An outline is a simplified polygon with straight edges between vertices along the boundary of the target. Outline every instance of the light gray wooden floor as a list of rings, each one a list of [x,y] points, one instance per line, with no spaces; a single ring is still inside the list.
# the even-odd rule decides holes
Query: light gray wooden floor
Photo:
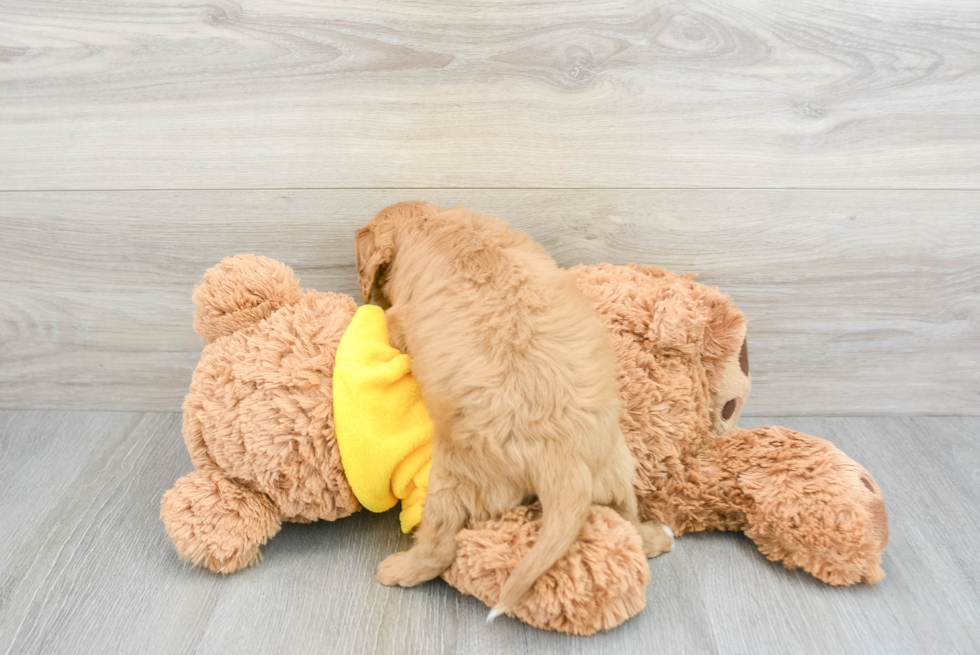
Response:
[[[576,638],[535,630],[508,618],[486,626],[487,607],[438,581],[410,590],[385,588],[374,581],[374,566],[388,553],[406,545],[394,515],[361,514],[338,522],[287,526],[265,549],[264,563],[226,578],[179,563],[157,517],[159,497],[191,465],[181,439],[179,414],[31,411],[0,411],[0,653],[152,652],[321,653],[789,653],[976,653],[980,647],[980,568],[976,556],[980,532],[980,453],[976,445],[980,418],[749,418],[742,425],[781,424],[829,438],[872,471],[886,494],[892,539],[883,559],[887,578],[874,587],[834,588],[765,560],[748,540],[737,534],[699,534],[679,538],[673,552],[652,561],[647,608],[621,627],[591,638]]]

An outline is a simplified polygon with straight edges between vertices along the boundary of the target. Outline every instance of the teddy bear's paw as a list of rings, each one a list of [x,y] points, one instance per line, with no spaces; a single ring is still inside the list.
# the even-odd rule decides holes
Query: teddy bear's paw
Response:
[[[256,545],[242,551],[234,551],[229,555],[225,556],[209,555],[205,558],[204,563],[209,569],[217,573],[228,574],[233,573],[258,563],[262,558],[259,547]]]
[[[441,574],[447,567],[420,555],[415,549],[392,554],[380,563],[377,570],[377,580],[382,584],[389,586],[411,587],[434,578]]]
[[[231,481],[217,468],[196,471],[178,480],[173,488],[164,494],[161,504],[161,516],[166,530],[182,559],[224,574],[231,573],[261,561],[260,547],[279,531],[281,524],[277,509],[269,498]]]
[[[658,521],[650,521],[642,523],[637,527],[643,542],[643,549],[644,553],[647,558],[652,558],[664,553],[671,552],[674,538],[673,532],[669,527]]]
[[[861,581],[866,584],[874,584],[885,578],[885,573],[880,564],[880,562],[875,561],[870,563]]]

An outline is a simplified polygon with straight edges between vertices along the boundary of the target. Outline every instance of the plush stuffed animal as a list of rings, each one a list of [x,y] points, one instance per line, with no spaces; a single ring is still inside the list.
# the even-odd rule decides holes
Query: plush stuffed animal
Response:
[[[887,543],[887,520],[880,489],[867,471],[825,440],[776,426],[742,430],[735,427],[751,387],[745,338],[745,319],[731,299],[686,277],[651,266],[602,265],[572,268],[581,290],[591,299],[610,330],[619,360],[622,430],[640,465],[635,485],[643,519],[658,518],[678,533],[705,530],[743,530],[768,558],[805,571],[830,584],[874,583],[882,578],[881,554]],[[163,496],[161,516],[180,557],[226,574],[260,561],[260,547],[279,530],[283,521],[337,520],[361,508],[348,480],[336,437],[333,386],[337,349],[358,308],[350,296],[301,290],[289,267],[267,258],[240,254],[209,270],[195,292],[195,329],[207,342],[184,403],[183,435],[195,469]],[[576,544],[536,585],[513,614],[534,627],[588,635],[619,624],[642,610],[650,574],[637,532],[611,509],[594,506]],[[493,606],[504,581],[538,536],[540,508],[519,507],[499,519],[473,524],[458,535],[457,559],[443,577],[456,588]],[[418,476],[425,467],[416,463],[407,475]]]

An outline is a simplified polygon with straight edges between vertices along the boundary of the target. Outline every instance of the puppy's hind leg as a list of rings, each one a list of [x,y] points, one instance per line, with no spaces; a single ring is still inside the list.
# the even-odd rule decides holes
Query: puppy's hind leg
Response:
[[[663,523],[654,520],[641,522],[639,518],[636,496],[631,483],[618,484],[608,505],[624,518],[634,525],[642,540],[644,553],[647,558],[652,558],[671,550],[673,543],[673,531]]]
[[[631,481],[636,467],[632,463],[628,466],[607,469],[597,482],[594,502],[611,507],[621,516],[632,524],[643,540],[643,554],[650,558],[670,551],[674,544],[674,532],[660,521],[641,521],[636,501],[636,492]]]
[[[437,472],[434,466],[430,474],[430,483],[420,523],[413,546],[407,551],[396,553],[383,560],[377,570],[377,580],[386,585],[413,586],[437,577],[452,565],[456,555],[456,535],[464,526],[465,512],[457,500],[451,485],[432,477]]]

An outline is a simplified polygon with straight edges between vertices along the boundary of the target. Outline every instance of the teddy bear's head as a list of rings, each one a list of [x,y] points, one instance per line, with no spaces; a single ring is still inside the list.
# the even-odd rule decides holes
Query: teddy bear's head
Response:
[[[704,440],[734,428],[751,390],[748,362],[745,317],[728,296],[693,281],[694,275],[679,275],[654,266],[632,264],[627,266],[602,265],[573,267],[579,287],[592,302],[610,331],[619,364],[621,406],[621,423],[626,439],[640,463],[638,491],[641,504],[653,505],[655,488],[664,477],[684,470],[684,460],[702,447]]]
[[[359,508],[343,474],[333,430],[332,375],[337,345],[357,307],[350,296],[310,291],[303,293],[290,268],[270,258],[241,255],[226,259],[208,271],[194,292],[195,328],[207,342],[184,403],[184,436],[196,467],[221,469],[224,475],[272,499],[282,517],[293,520],[335,519]]]

